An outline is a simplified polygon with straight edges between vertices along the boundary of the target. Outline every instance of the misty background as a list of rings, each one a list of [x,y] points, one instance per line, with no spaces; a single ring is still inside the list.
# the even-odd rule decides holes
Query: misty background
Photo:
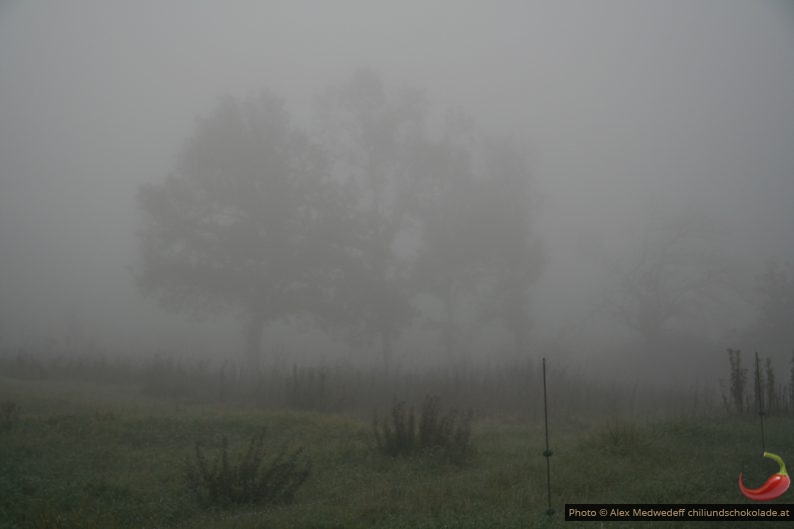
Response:
[[[414,87],[425,95],[431,115],[460,108],[484,133],[509,136],[526,153],[532,174],[534,233],[543,239],[544,269],[530,291],[532,323],[529,357],[550,356],[573,368],[644,372],[648,365],[641,338],[614,313],[615,295],[658,227],[681,218],[703,225],[708,237],[696,247],[724,263],[725,281],[714,304],[694,308],[691,321],[678,330],[691,338],[676,375],[705,376],[724,360],[726,347],[759,348],[746,334],[759,314],[754,284],[770,259],[794,261],[794,8],[787,2],[497,2],[256,2],[202,3],[14,2],[0,3],[0,348],[34,350],[71,338],[106,355],[175,351],[184,356],[235,355],[243,348],[238,321],[227,313],[196,320],[164,310],[140,293],[134,282],[142,215],[135,198],[142,184],[160,182],[174,169],[199,117],[209,115],[224,95],[246,98],[268,88],[283,97],[295,124],[312,128],[313,102],[327,87],[340,85],[361,67],[377,72],[388,87]],[[264,335],[265,362],[275,350],[303,363],[378,362],[361,351],[352,357],[341,343],[329,345],[321,334],[281,325]],[[446,361],[434,342],[421,333],[407,333],[397,347],[400,367]],[[486,344],[469,352],[478,360],[494,360]],[[794,344],[786,350],[761,351],[784,361]]]

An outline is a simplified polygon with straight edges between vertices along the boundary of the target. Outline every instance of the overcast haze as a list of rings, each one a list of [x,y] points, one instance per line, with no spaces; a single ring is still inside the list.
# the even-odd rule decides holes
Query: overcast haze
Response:
[[[532,312],[538,339],[551,340],[595,308],[610,270],[628,261],[648,222],[685,215],[704,217],[714,228],[720,250],[752,279],[768,258],[794,259],[794,13],[791,3],[762,1],[660,2],[189,2],[8,2],[0,5],[0,326],[3,346],[34,342],[61,332],[68,318],[76,318],[88,334],[121,350],[139,346],[237,348],[239,328],[229,317],[197,323],[182,315],[165,312],[136,290],[129,268],[135,265],[140,216],[135,197],[141,183],[161,181],[172,169],[199,116],[209,114],[223,95],[250,96],[267,87],[284,97],[295,120],[310,125],[313,98],[363,66],[379,72],[388,86],[417,88],[425,93],[432,114],[460,107],[487,133],[510,135],[528,153],[538,202],[537,230],[547,248],[546,266],[533,290]],[[748,307],[727,307],[707,331],[715,341],[743,321]]]

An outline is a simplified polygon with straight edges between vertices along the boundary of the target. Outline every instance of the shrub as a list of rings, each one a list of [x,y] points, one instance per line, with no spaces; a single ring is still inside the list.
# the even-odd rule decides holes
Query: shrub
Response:
[[[373,421],[373,426],[377,448],[382,453],[393,457],[421,452],[436,455],[440,455],[444,458],[459,461],[469,455],[471,451],[470,435],[472,415],[471,410],[463,415],[454,409],[442,415],[439,396],[429,395],[423,401],[420,418],[417,425],[413,408],[408,409],[404,402],[394,403],[389,417],[380,421],[376,415]]]
[[[381,423],[376,415],[373,421],[373,425],[377,447],[382,453],[392,456],[414,453],[417,445],[413,407],[407,412],[405,402],[399,402],[392,405],[391,420],[385,419]]]
[[[186,475],[188,486],[197,496],[200,501],[213,505],[225,506],[231,504],[254,503],[258,504],[291,502],[297,489],[303,484],[309,475],[311,466],[310,460],[302,457],[302,448],[290,451],[285,443],[273,460],[267,465],[263,465],[265,452],[264,447],[265,429],[251,439],[247,450],[237,464],[230,463],[228,442],[227,438],[223,437],[218,455],[210,464],[199,442],[195,444],[194,462],[187,462]]]

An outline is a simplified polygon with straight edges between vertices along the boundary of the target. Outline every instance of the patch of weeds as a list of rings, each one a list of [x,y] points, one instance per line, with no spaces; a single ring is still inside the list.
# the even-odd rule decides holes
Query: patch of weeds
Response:
[[[309,476],[311,467],[310,459],[302,457],[302,447],[290,452],[286,444],[282,446],[276,457],[264,466],[265,449],[264,445],[265,429],[252,438],[247,449],[237,463],[230,463],[228,439],[224,436],[217,456],[210,463],[198,440],[195,445],[194,459],[187,462],[186,477],[188,488],[193,491],[201,502],[210,505],[223,507],[233,504],[259,504],[288,503],[292,501],[297,490]]]
[[[128,526],[123,522],[119,520],[110,512],[89,511],[78,509],[74,511],[65,512],[50,504],[39,506],[26,518],[24,527],[34,529],[120,529]]]
[[[28,521],[30,529],[70,529],[76,526],[66,515],[51,508],[47,508],[45,509],[41,509],[31,516]]]
[[[613,455],[625,456],[641,452],[647,447],[649,440],[634,423],[625,421],[613,420],[607,422],[594,433],[593,442],[599,448]]]
[[[91,482],[85,484],[84,489],[86,496],[90,497],[93,501],[105,504],[115,504],[128,502],[134,499],[134,495],[129,487],[103,481]]]
[[[427,453],[458,462],[466,458],[471,452],[471,430],[472,412],[460,413],[454,409],[444,414],[441,410],[439,396],[431,395],[424,398],[418,425],[415,417],[414,408],[408,408],[404,402],[394,403],[389,416],[380,421],[376,414],[373,425],[377,449],[382,453],[393,457],[420,453]]]
[[[373,420],[373,426],[376,443],[379,451],[386,455],[395,456],[406,454],[412,454],[416,451],[417,443],[415,428],[415,416],[413,408],[407,409],[405,402],[397,402],[392,406],[390,418],[384,418],[382,423],[376,414]]]

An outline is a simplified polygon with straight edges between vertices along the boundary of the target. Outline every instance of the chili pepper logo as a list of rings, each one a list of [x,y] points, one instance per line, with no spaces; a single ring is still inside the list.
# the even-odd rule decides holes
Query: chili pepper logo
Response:
[[[745,488],[742,482],[742,475],[740,472],[739,481],[739,486],[740,490],[744,496],[752,500],[759,501],[768,501],[779,497],[787,490],[790,484],[790,479],[786,471],[785,465],[782,459],[778,456],[772,453],[764,452],[763,456],[774,460],[779,464],[780,468],[779,472],[769,477],[763,485],[755,489],[749,489]]]

